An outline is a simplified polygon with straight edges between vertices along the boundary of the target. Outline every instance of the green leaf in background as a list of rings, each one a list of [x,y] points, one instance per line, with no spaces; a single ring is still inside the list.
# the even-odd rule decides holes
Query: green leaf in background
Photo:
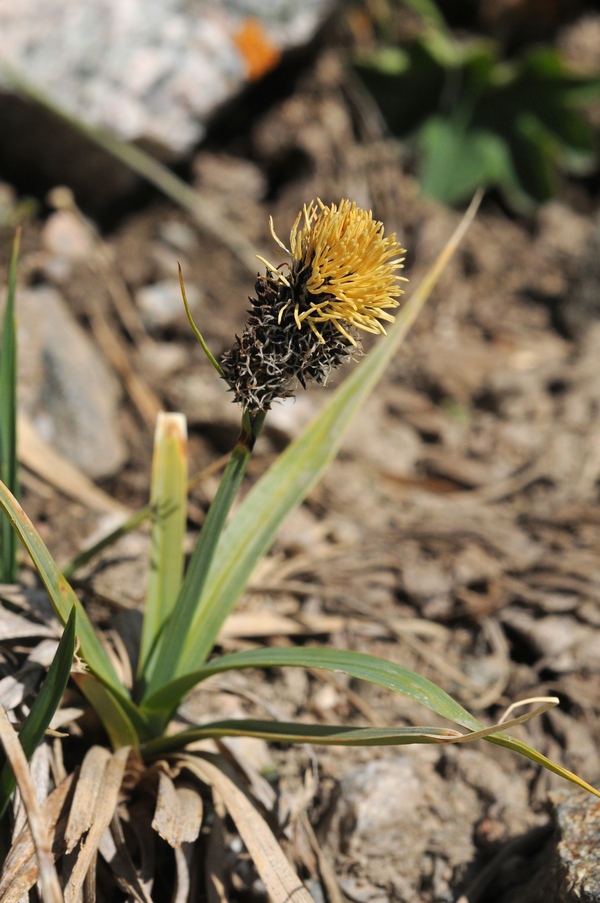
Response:
[[[519,187],[512,166],[510,151],[505,141],[493,132],[482,129],[466,129],[453,119],[436,116],[431,116],[418,134],[421,157],[419,174],[422,192],[448,204],[458,203],[470,195],[481,185],[509,186],[516,191]]]
[[[500,45],[488,40],[455,38],[445,29],[435,25],[430,17],[423,16],[426,23],[420,36],[393,44],[389,40],[375,50],[355,55],[353,64],[362,81],[372,93],[393,133],[408,140],[416,149],[423,192],[451,205],[465,201],[477,185],[500,188],[510,206],[520,212],[530,211],[535,204],[550,199],[558,192],[560,170],[577,174],[589,173],[597,163],[592,129],[584,111],[587,104],[600,98],[600,77],[571,73],[557,50],[550,47],[535,48],[509,61],[500,60]]]
[[[117,542],[122,536],[126,535],[152,516],[152,505],[147,505],[137,511],[124,521],[105,535],[91,546],[83,550],[62,568],[62,575],[68,579],[79,569],[83,567],[104,550]]]
[[[67,684],[71,670],[75,648],[76,630],[76,613],[73,609],[66,624],[55,655],[44,681],[19,732],[19,737],[25,756],[29,760],[41,742],[59,705]],[[15,785],[15,778],[9,763],[5,762],[0,775],[0,820],[4,814]]]
[[[17,453],[17,402],[16,398],[17,384],[17,343],[15,309],[15,301],[20,234],[18,229],[14,238],[9,269],[7,296],[4,312],[0,350],[0,478],[8,487],[15,497],[19,496]],[[18,575],[17,556],[17,538],[7,517],[0,515],[0,583],[15,583]]]
[[[158,416],[155,435],[151,485],[151,505],[153,512],[153,522],[148,586],[145,605],[141,643],[138,664],[138,676],[143,675],[148,658],[164,624],[171,613],[181,587],[184,565],[184,543],[187,497],[187,434],[185,416],[178,414],[161,412]]]

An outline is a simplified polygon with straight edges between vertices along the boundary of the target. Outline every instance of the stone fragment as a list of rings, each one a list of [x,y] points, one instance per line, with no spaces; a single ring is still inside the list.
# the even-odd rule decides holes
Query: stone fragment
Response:
[[[585,791],[569,787],[549,794],[555,831],[529,867],[530,880],[501,898],[501,903],[600,903],[600,800]]]
[[[600,903],[600,799],[570,789],[555,792],[551,795],[558,838],[554,863],[557,879],[557,900],[561,903]]]
[[[150,330],[158,330],[185,324],[186,320],[185,309],[182,300],[181,289],[178,281],[166,279],[143,287],[136,292],[135,300],[145,325]],[[186,284],[186,294],[190,308],[193,312],[198,306],[201,300],[200,290],[194,284]]]
[[[54,445],[86,474],[95,479],[111,476],[123,465],[127,453],[117,425],[117,410],[120,394],[119,383],[87,335],[74,318],[64,300],[54,288],[43,285],[17,292],[17,310],[19,357],[19,402],[43,438]]]
[[[90,233],[75,213],[69,210],[58,210],[49,216],[42,231],[42,241],[45,247],[51,254],[73,260],[89,258],[93,252],[93,245]]]

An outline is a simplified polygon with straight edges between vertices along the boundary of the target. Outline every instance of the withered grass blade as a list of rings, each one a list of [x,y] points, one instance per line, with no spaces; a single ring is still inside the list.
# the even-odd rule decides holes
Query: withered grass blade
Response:
[[[216,813],[215,814],[205,859],[205,889],[208,903],[228,903],[225,885],[225,843],[223,822],[220,816]]]
[[[331,863],[325,854],[316,836],[307,814],[306,809],[300,814],[299,825],[300,829],[305,832],[309,845],[316,857],[319,871],[321,879],[325,887],[330,903],[344,903],[344,898],[340,889],[335,871]]]
[[[97,854],[93,858],[86,876],[83,887],[83,903],[96,903],[97,899]]]
[[[43,812],[38,802],[34,785],[30,775],[27,760],[17,734],[4,709],[0,706],[0,740],[13,771],[26,812],[38,862],[41,892],[44,903],[63,903],[63,897],[52,854],[50,834]]]
[[[137,871],[126,844],[121,823],[116,812],[111,822],[110,828],[105,831],[100,842],[99,851],[109,866],[120,886],[136,903],[153,903],[153,902]]]
[[[195,845],[191,843],[185,843],[175,848],[176,878],[176,885],[174,894],[171,903],[188,903],[191,887],[191,874],[193,866],[194,858]]]
[[[65,903],[78,903],[87,872],[98,849],[104,831],[109,827],[116,809],[119,793],[124,775],[130,748],[122,747],[110,757],[100,778],[97,798],[89,831],[65,888]]]
[[[314,903],[313,899],[306,889],[288,861],[270,828],[246,795],[229,774],[231,768],[222,757],[204,754],[186,757],[186,766],[202,780],[213,788],[221,799],[229,812],[273,903]]]
[[[111,755],[108,749],[98,746],[93,746],[87,752],[82,763],[69,815],[67,827],[65,834],[66,852],[70,853],[75,847],[85,832],[89,830],[93,819],[99,793],[102,786],[102,778]]]
[[[4,903],[19,903],[38,879],[39,871],[35,847],[29,826],[26,825],[13,843],[5,861],[0,880],[0,900]],[[66,811],[74,778],[72,773],[49,795],[42,808],[43,815],[49,835],[53,841],[53,854],[55,858],[64,852],[64,833],[67,821]]]
[[[193,843],[198,837],[201,828],[203,812],[202,799],[198,788],[186,785],[176,786],[168,775],[160,771],[156,806],[152,826],[157,833],[171,846],[175,848],[184,843]]]

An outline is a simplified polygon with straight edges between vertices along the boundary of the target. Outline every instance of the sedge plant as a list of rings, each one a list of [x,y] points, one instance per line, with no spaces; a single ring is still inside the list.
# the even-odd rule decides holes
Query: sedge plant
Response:
[[[336,454],[348,425],[377,383],[413,323],[476,212],[477,198],[431,270],[398,314],[403,249],[370,214],[345,199],[339,205],[309,204],[300,214],[291,232],[289,249],[272,233],[290,261],[285,269],[264,261],[267,275],[258,279],[247,327],[219,363],[189,317],[197,336],[219,376],[225,379],[241,409],[241,430],[186,569],[183,549],[188,481],[185,420],[181,414],[160,414],[156,430],[149,509],[131,520],[132,526],[150,511],[152,518],[150,571],[134,686],[126,687],[89,617],[7,485],[0,485],[0,507],[28,552],[62,622],[76,627],[80,663],[71,675],[102,721],[120,763],[124,751],[133,750],[145,768],[172,755],[185,755],[187,745],[200,740],[246,735],[268,741],[356,746],[461,743],[481,738],[510,749],[599,796],[600,792],[509,733],[505,729],[556,704],[555,698],[543,699],[534,712],[490,727],[484,725],[434,683],[390,661],[357,652],[312,647],[260,648],[214,657],[214,648],[221,627],[241,595],[259,558],[267,552],[283,520],[307,495]],[[242,669],[273,667],[313,668],[340,672],[402,694],[452,723],[455,727],[355,727],[248,719],[221,720],[173,733],[168,728],[186,693],[214,675]],[[324,383],[331,372],[360,350],[360,331],[379,334],[377,349],[357,364],[306,429],[282,453],[248,493],[231,517],[230,511],[272,402],[292,394],[297,384]],[[200,752],[185,766],[216,787],[222,779]],[[275,899],[285,899],[275,888],[268,869],[262,876]],[[251,830],[244,838],[247,846],[253,842]]]

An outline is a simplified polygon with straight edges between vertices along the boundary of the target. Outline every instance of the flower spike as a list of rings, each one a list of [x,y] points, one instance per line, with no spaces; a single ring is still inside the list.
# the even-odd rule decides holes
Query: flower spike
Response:
[[[258,279],[249,320],[242,336],[222,360],[224,375],[245,410],[268,410],[273,400],[290,396],[296,383],[305,387],[307,380],[325,384],[331,370],[361,349],[356,330],[385,335],[384,322],[393,322],[394,317],[389,311],[397,307],[402,291],[398,282],[407,281],[396,272],[403,267],[404,251],[393,234],[384,238],[384,224],[373,219],[372,214],[346,199],[328,207],[318,198],[302,208],[291,229],[289,251],[277,235],[270,217],[270,229],[274,240],[291,258],[289,278],[264,258],[258,258],[267,268],[268,276]]]

